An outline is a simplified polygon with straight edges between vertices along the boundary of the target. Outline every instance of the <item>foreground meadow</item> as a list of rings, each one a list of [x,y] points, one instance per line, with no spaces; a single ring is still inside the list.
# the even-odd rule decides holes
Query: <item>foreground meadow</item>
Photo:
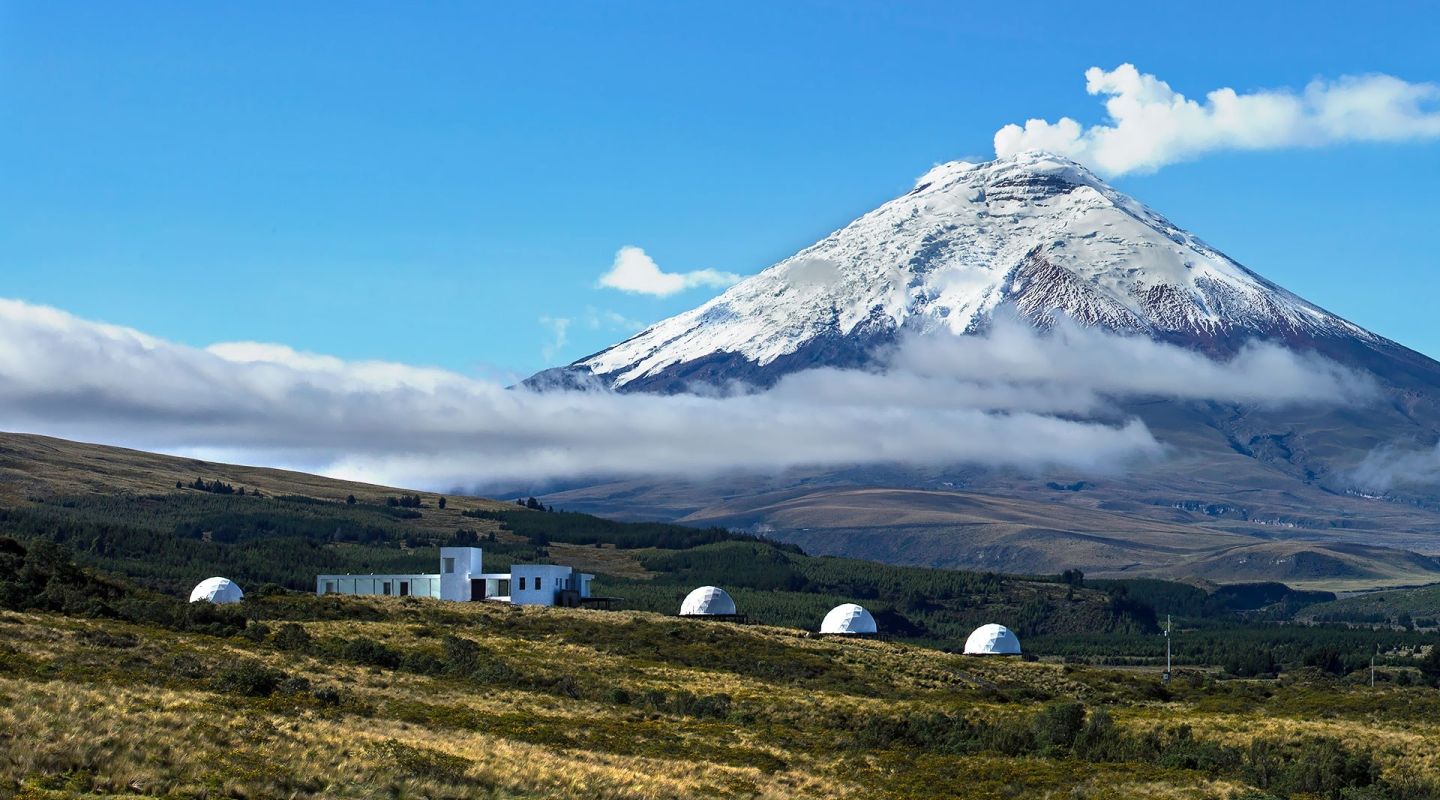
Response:
[[[1183,673],[1167,688],[1152,674],[1012,660],[985,660],[881,641],[823,639],[786,629],[681,620],[647,613],[528,609],[407,599],[327,598],[279,595],[245,600],[238,611],[180,625],[33,612],[0,614],[0,793],[29,797],[752,797],[1046,797],[1091,798],[1431,797],[1440,775],[1440,691],[1293,674],[1279,682],[1217,681],[1200,673]]]

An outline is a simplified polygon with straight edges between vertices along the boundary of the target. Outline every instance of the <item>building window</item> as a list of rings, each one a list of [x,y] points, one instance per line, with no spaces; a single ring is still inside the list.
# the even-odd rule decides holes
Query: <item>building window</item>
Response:
[[[518,590],[523,592],[526,588],[526,577],[522,576],[518,578]]]
[[[453,574],[455,571],[455,558],[451,557],[447,557],[443,559],[443,572],[447,574]]]
[[[389,596],[392,592],[392,585],[390,581],[385,581],[382,585],[382,594]]]
[[[335,581],[325,581],[325,594],[331,594],[336,593],[337,589]]]
[[[542,587],[542,578],[538,576],[535,579],[535,589],[539,591]]]

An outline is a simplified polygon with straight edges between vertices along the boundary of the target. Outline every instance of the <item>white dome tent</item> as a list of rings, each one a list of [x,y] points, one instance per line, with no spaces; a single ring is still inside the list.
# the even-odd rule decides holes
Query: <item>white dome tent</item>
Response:
[[[712,586],[704,586],[694,590],[688,594],[682,603],[679,614],[683,616],[732,616],[737,614],[737,608],[732,598],[722,589]]]
[[[1004,626],[992,623],[979,627],[968,637],[964,649],[964,654],[977,655],[1021,655],[1020,641],[1014,633]]]
[[[195,587],[189,598],[190,602],[204,601],[216,604],[225,604],[238,603],[243,597],[244,593],[238,585],[227,578],[221,577],[212,577],[203,581]]]
[[[858,604],[848,603],[836,607],[827,613],[821,624],[820,634],[871,635],[878,633],[876,622],[870,612]]]

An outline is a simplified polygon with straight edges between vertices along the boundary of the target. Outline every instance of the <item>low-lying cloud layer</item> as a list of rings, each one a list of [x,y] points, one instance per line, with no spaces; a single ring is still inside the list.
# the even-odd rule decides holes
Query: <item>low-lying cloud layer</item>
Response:
[[[1440,139],[1440,84],[1408,82],[1385,74],[1340,77],[1334,81],[1315,80],[1300,91],[1282,88],[1241,93],[1227,87],[1208,92],[1202,102],[1187,98],[1154,75],[1141,73],[1128,62],[1108,72],[1094,66],[1085,72],[1087,93],[1106,97],[1107,123],[1087,127],[1067,116],[1054,123],[1041,119],[1029,119],[1024,126],[1007,124],[994,135],[995,154],[1001,158],[1028,149],[1042,149],[1070,157],[1112,176],[1134,171],[1144,172],[1220,150],[1256,150],[1318,146],[1346,142]]]
[[[702,475],[731,470],[769,471],[811,465],[971,463],[998,467],[1112,470],[1137,461],[1163,457],[1163,448],[1138,419],[1105,424],[1076,418],[1107,408],[1111,396],[1158,395],[1276,404],[1364,402],[1372,390],[1365,380],[1334,365],[1267,345],[1250,348],[1225,365],[1177,348],[1070,327],[1042,337],[1017,323],[999,325],[989,337],[914,339],[895,348],[881,371],[817,369],[787,377],[771,390],[670,396],[514,389],[443,370],[380,362],[354,362],[269,344],[227,343],[200,350],[150,337],[132,329],[90,322],[54,309],[0,299],[0,427],[251,463],[286,466],[395,485],[438,488],[583,477],[638,475]]]
[[[1385,492],[1404,486],[1419,486],[1440,484],[1440,444],[1434,447],[1419,449],[1385,446],[1371,451],[1351,473],[1350,478],[1355,485],[1363,490]]]

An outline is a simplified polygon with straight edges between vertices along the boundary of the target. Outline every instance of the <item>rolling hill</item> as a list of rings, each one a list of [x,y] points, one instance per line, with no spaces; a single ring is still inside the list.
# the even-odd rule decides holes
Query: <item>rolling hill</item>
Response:
[[[1051,797],[1100,798],[1431,798],[1440,793],[1440,769],[1432,747],[1439,694],[1415,680],[1427,662],[1397,653],[1378,686],[1304,669],[1279,683],[1221,680],[1200,669],[1182,669],[1168,685],[1153,671],[961,656],[892,642],[816,637],[795,630],[679,619],[647,613],[527,608],[420,600],[269,595],[201,614],[177,600],[148,600],[122,584],[95,581],[46,555],[22,569],[32,591],[16,594],[0,583],[0,794],[34,800],[125,797],[494,798],[588,797],[618,800],[694,797],[803,798]],[[70,612],[31,606],[67,597],[91,598]],[[0,563],[30,558],[6,545]]]
[[[621,596],[627,608],[673,613],[688,590],[707,583],[726,586],[752,619],[804,629],[814,628],[830,607],[857,599],[867,604],[893,635],[957,649],[974,626],[1001,618],[1027,635],[1073,631],[1142,633],[1154,630],[1154,610],[1096,590],[1070,585],[1058,579],[910,567],[805,555],[795,548],[714,527],[620,523],[574,513],[533,511],[505,502],[451,495],[441,509],[439,495],[334,480],[293,472],[236,466],[19,434],[0,434],[0,473],[24,485],[0,498],[0,534],[26,541],[51,541],[67,546],[82,563],[134,581],[147,588],[182,596],[202,578],[224,574],[251,590],[267,586],[312,592],[317,573],[432,572],[439,546],[456,543],[481,544],[487,566],[502,569],[515,562],[555,561],[596,573],[595,593]],[[234,492],[218,493],[193,488],[194,480],[231,487]],[[389,503],[404,497],[418,498],[418,508]]]

